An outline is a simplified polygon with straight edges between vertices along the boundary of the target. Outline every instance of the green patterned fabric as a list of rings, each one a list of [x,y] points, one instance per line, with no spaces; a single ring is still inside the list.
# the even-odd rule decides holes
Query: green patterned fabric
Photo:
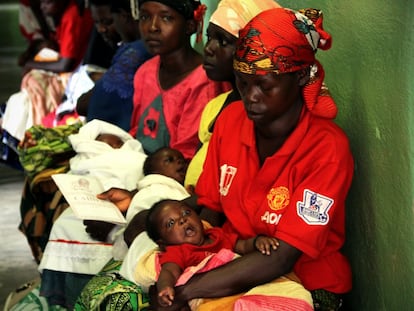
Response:
[[[40,286],[39,281],[35,283],[28,283],[17,289],[15,292],[11,293],[7,299],[4,310],[15,311],[67,311],[67,309],[60,306],[49,306],[46,299],[39,295],[39,290]],[[27,289],[24,288],[26,285]],[[20,299],[17,301],[15,300]]]
[[[48,168],[54,168],[59,165],[61,161],[70,160],[68,159],[74,155],[73,149],[67,137],[71,134],[77,133],[79,129],[83,124],[80,122],[69,125],[63,125],[52,128],[47,128],[41,125],[33,126],[26,131],[25,140],[30,139],[36,141],[36,145],[28,148],[25,148],[21,146],[18,147],[19,160],[28,177],[32,178],[37,174]]]
[[[148,310],[149,304],[149,297],[139,286],[123,278],[119,273],[122,262],[120,261],[116,261],[112,259],[102,270],[87,283],[76,303],[74,309],[76,311],[91,311],[95,310],[116,311],[143,311]]]
[[[57,193],[53,186],[52,174],[64,173],[69,170],[69,160],[76,154],[69,141],[68,136],[78,132],[83,123],[79,122],[70,125],[62,125],[51,128],[47,128],[41,125],[37,125],[33,126],[26,131],[24,140],[20,144],[18,148],[19,160],[27,176],[25,182],[20,206],[21,222],[19,226],[20,231],[26,236],[35,260],[39,263],[44,249],[49,237],[50,231],[54,221],[67,206],[66,202],[59,191]],[[32,140],[37,144],[31,147],[23,147]]]
[[[317,290],[315,290],[311,291],[312,296],[314,304],[314,310],[317,311],[337,311],[341,310],[342,305],[343,301],[340,295],[321,289]]]

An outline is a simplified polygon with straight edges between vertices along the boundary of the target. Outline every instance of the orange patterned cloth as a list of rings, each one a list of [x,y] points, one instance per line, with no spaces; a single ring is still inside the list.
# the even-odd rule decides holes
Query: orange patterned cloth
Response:
[[[310,67],[311,80],[303,88],[303,97],[307,109],[317,116],[331,119],[336,118],[337,108],[326,86],[323,82],[325,73],[321,64],[316,60],[315,55],[318,48],[326,50],[331,47],[332,39],[329,33],[324,30],[322,24],[322,11],[314,9],[305,9],[298,12],[283,8],[276,8],[260,13],[241,30],[234,62],[234,67],[236,71],[249,74],[262,75],[270,73],[281,74],[298,71]]]

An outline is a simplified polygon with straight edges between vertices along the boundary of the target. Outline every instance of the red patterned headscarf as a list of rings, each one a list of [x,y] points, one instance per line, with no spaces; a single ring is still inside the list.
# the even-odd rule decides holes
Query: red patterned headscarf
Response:
[[[284,8],[277,8],[262,12],[250,21],[240,32],[234,63],[234,69],[239,72],[257,75],[264,75],[270,73],[282,74],[296,71],[306,68],[310,68],[311,74],[311,79],[303,88],[303,97],[306,106],[313,114],[330,119],[335,118],[337,111],[336,105],[331,97],[327,88],[323,82],[324,78],[324,71],[322,65],[316,60],[315,55],[318,48],[326,50],[331,47],[332,40],[330,35],[322,29],[322,11],[314,9],[306,9],[298,12]]]

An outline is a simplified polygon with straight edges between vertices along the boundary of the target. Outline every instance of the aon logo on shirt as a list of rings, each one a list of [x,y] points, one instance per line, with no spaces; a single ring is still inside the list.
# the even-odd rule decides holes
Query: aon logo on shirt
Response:
[[[279,222],[282,216],[282,214],[270,213],[272,212],[266,211],[264,215],[262,217],[261,215],[261,220],[266,223],[268,224],[277,225]]]

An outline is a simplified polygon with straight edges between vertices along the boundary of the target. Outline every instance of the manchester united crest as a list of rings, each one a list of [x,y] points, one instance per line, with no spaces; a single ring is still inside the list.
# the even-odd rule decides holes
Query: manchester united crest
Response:
[[[282,186],[278,186],[280,187],[273,188],[268,192],[267,196],[268,204],[271,209],[275,211],[283,209],[290,204],[290,196],[288,188]]]

